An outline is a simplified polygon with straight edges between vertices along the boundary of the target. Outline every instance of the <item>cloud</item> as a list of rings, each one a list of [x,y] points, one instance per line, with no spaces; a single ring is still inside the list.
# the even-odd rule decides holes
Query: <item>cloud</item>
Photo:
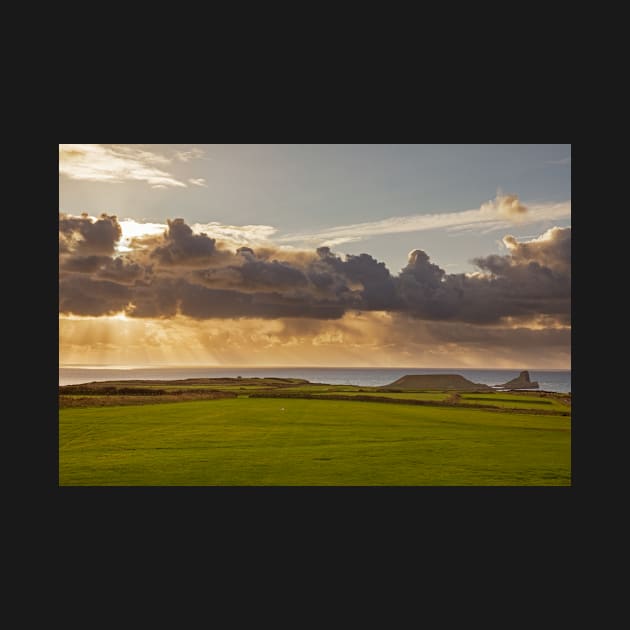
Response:
[[[270,242],[271,237],[277,232],[277,228],[265,225],[247,225],[241,226],[227,225],[215,222],[195,223],[190,226],[194,234],[211,234],[225,246],[235,249],[244,246],[271,247],[275,250],[280,249],[289,252],[295,249],[290,246],[281,246],[275,245]],[[164,234],[168,228],[168,224],[164,223],[138,222],[133,219],[123,219],[119,221],[122,232],[122,236],[116,247],[119,252],[127,252],[139,248],[145,248],[155,240],[150,237]],[[94,221],[94,217],[89,217]]]
[[[201,264],[214,254],[216,240],[208,237],[205,233],[197,235],[193,234],[192,229],[181,219],[168,220],[168,229],[164,235],[164,243],[155,248],[150,255],[156,258],[162,265],[174,265]]]
[[[480,212],[491,214],[495,214],[502,217],[516,219],[521,219],[528,211],[527,207],[520,203],[518,196],[514,195],[504,195],[500,193],[494,199],[481,205]]]
[[[131,284],[140,279],[152,273],[152,269],[136,263],[130,262],[123,258],[113,258],[106,256],[79,256],[63,257],[60,261],[60,268],[66,277],[68,273],[91,274],[94,279],[101,279],[110,280],[122,284]]]
[[[183,282],[178,288],[180,314],[199,319],[257,317],[267,319],[294,317],[303,317],[327,319],[337,319],[343,316],[345,310],[344,305],[336,301],[315,299],[308,292],[289,294],[278,292],[267,293],[263,292],[253,293],[208,288],[197,284]]]
[[[114,314],[123,311],[128,308],[133,297],[131,288],[125,284],[104,280],[99,280],[83,274],[66,273],[60,276],[59,295],[59,308],[61,313],[75,313],[81,315],[101,316]]]
[[[191,178],[187,181],[191,184],[195,186],[202,187],[207,187],[206,180],[203,178]]]
[[[157,167],[156,165],[167,165],[172,161],[167,157],[142,149],[139,145],[69,144],[59,144],[59,173],[72,179],[97,182],[114,183],[120,183],[126,181],[143,181],[155,188],[180,187],[186,187],[186,183],[179,180],[170,173]]]
[[[182,162],[188,162],[194,159],[199,159],[203,157],[205,153],[202,149],[195,147],[188,151],[177,151],[175,154],[175,158]]]
[[[437,214],[426,214],[389,218],[378,221],[348,225],[326,229],[316,233],[304,233],[284,235],[276,240],[281,243],[299,242],[314,245],[326,245],[331,246],[386,234],[404,233],[444,228],[451,230],[458,230],[474,228],[489,231],[501,229],[509,229],[515,221],[522,225],[565,219],[571,216],[571,202],[522,205],[516,195],[506,195],[498,194],[495,199],[483,204],[479,209]]]
[[[480,324],[497,324],[507,319],[527,321],[545,314],[566,325],[570,322],[571,285],[570,252],[571,228],[553,228],[538,239],[521,244],[509,235],[504,240],[510,252],[507,256],[492,255],[471,261],[482,271],[471,274],[448,274],[432,263],[424,252],[417,250],[410,255],[409,262],[398,277],[406,311],[420,319],[442,321],[456,321]]]
[[[94,254],[113,254],[117,241],[121,238],[122,232],[116,216],[109,216],[103,213],[99,219],[91,218],[86,214],[76,217],[65,214],[59,214],[59,247],[61,253],[74,252],[85,255]]]
[[[356,285],[361,287],[360,292],[362,307],[368,310],[387,310],[396,308],[398,304],[398,298],[394,280],[384,263],[378,261],[368,254],[348,255],[344,260],[332,254],[328,247],[319,247],[317,252],[322,262],[342,278],[348,289]]]
[[[361,241],[363,237],[355,236],[342,236],[335,238],[327,239],[321,242],[321,246],[330,247],[335,247],[335,246],[347,243]],[[318,241],[320,239],[315,239]]]
[[[509,251],[512,261],[518,264],[538,263],[553,270],[571,275],[571,228],[565,228],[553,227],[540,236],[520,243],[515,237],[508,235],[503,238],[503,243]]]
[[[571,278],[571,228],[552,228],[534,240],[520,241],[509,235],[503,239],[508,254],[480,257],[473,261],[479,270],[471,274],[448,274],[421,249],[412,250],[406,267],[395,277],[384,264],[368,254],[337,256],[327,247],[301,251],[281,249],[268,242],[264,246],[242,245],[233,250],[234,239],[249,234],[267,235],[272,227],[246,225],[241,233],[237,228],[207,224],[208,231],[197,233],[182,219],[169,220],[164,230],[154,223],[150,234],[131,237],[129,250],[123,255],[115,252],[123,231],[115,216],[102,215],[100,219],[60,215],[60,312],[78,315],[103,315],[122,310],[131,318],[170,318],[179,314],[197,319],[246,318],[288,318],[339,319],[349,312],[385,312],[409,316],[419,321],[447,322],[486,326],[568,326],[570,322]],[[231,240],[222,239],[222,230]]]
[[[203,232],[208,233],[234,247],[238,247],[246,245],[269,245],[269,239],[278,231],[275,227],[264,225],[253,225],[237,226],[221,224],[217,222],[211,222],[203,224],[196,223],[191,226],[194,233],[198,234]]]
[[[293,288],[305,287],[308,283],[305,273],[287,262],[279,262],[278,260],[268,261],[256,259],[254,252],[248,248],[240,248],[239,252],[246,260],[240,264],[206,270],[197,273],[200,279],[211,286],[234,287],[244,290],[279,290]]]
[[[122,252],[128,252],[133,250],[134,239],[140,239],[165,233],[167,229],[167,224],[155,223],[147,222],[141,223],[131,219],[123,219],[119,221],[122,233],[120,240],[116,247],[117,251]],[[137,246],[141,246],[138,242]]]

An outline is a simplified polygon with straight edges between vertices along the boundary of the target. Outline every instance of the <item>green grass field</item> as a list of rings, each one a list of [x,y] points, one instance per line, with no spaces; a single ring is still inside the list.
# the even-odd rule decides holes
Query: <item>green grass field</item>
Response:
[[[423,407],[371,402],[291,399],[231,399],[131,406],[71,408],[59,410],[59,485],[191,485],[571,485],[571,417],[444,407]]]
[[[508,408],[536,409],[553,410],[566,412],[571,408],[569,404],[564,403],[561,398],[539,398],[536,392],[532,395],[524,395],[505,393],[502,392],[486,394],[482,393],[468,394],[465,393],[461,395],[462,403],[488,404],[494,406]]]

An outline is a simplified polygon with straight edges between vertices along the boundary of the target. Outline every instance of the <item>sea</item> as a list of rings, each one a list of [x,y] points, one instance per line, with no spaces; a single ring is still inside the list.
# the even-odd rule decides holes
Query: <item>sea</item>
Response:
[[[59,367],[59,385],[64,385],[113,380],[175,380],[191,378],[248,377],[277,377],[306,379],[311,382],[340,385],[344,384],[362,386],[381,386],[386,385],[403,376],[413,374],[458,374],[473,382],[494,386],[504,383],[518,376],[521,370],[503,369],[426,368],[358,368],[262,367],[253,368],[229,367],[122,368],[78,367]],[[566,393],[571,391],[571,370],[541,370],[529,369],[530,379],[539,382],[540,390]]]

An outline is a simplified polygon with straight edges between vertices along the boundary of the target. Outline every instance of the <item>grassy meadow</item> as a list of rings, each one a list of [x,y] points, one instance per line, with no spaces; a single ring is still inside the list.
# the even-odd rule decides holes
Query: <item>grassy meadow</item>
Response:
[[[432,392],[415,394],[420,400],[435,401],[436,407],[351,400],[359,388],[344,388],[348,400],[326,400],[291,398],[249,398],[247,394],[255,388],[236,389],[237,398],[120,406],[88,406],[59,408],[59,484],[63,486],[106,486],[321,485],[464,486],[571,485],[571,429],[570,406],[560,399],[514,394],[463,394],[458,405],[440,407],[450,394]],[[494,409],[468,407],[473,404],[485,404],[488,397]],[[414,397],[413,393],[391,393],[391,398]],[[300,385],[305,392],[318,392],[318,386]],[[343,389],[326,385],[329,392]]]

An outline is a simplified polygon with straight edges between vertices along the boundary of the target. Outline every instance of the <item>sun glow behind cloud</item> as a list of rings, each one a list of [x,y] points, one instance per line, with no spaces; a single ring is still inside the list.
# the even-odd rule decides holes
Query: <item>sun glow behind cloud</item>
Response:
[[[216,222],[202,224],[198,223],[192,224],[191,228],[194,234],[209,234],[236,248],[243,246],[250,246],[271,245],[270,239],[278,231],[275,227],[264,225],[246,225],[242,226],[226,225]],[[136,249],[145,247],[140,241],[144,238],[164,234],[168,227],[167,223],[141,222],[134,219],[126,218],[118,221],[123,235],[115,248],[118,253],[130,252]],[[91,221],[96,221],[98,217],[86,215]],[[288,250],[293,250],[293,246],[284,246]],[[139,242],[135,242],[138,238]]]
[[[192,233],[197,234],[208,234],[220,239],[232,247],[270,245],[270,240],[277,231],[275,227],[264,225],[246,225],[242,226],[226,225],[216,222],[202,224],[196,223],[191,225]],[[116,248],[118,252],[129,252],[136,248],[144,246],[140,243],[134,243],[134,240],[162,234],[168,229],[168,225],[163,223],[139,222],[133,219],[126,218],[119,221],[122,231],[122,236]],[[286,249],[295,249],[290,246],[285,246]],[[96,220],[96,216],[89,219]]]
[[[132,251],[132,243],[133,239],[162,234],[167,228],[166,224],[155,223],[145,222],[147,223],[137,222],[132,219],[124,219],[119,221],[122,231],[122,236],[116,248],[120,252]]]
[[[566,344],[571,332],[566,328],[544,331],[546,350],[543,356],[531,343],[541,333],[536,322],[515,329],[496,327],[481,335],[475,329],[454,325],[429,324],[386,312],[348,313],[338,322],[294,319],[272,320],[251,318],[199,321],[180,316],[169,320],[133,319],[120,314],[107,317],[60,316],[60,356],[62,365],[130,365],[139,366],[162,365],[216,366],[227,365],[272,366],[313,366],[418,367],[472,367],[492,362],[496,367],[519,368],[525,363],[541,368],[566,368],[570,361]],[[504,343],[509,337],[510,347]]]
[[[280,234],[274,225],[230,225],[217,222],[187,224],[182,218],[159,222],[60,214],[60,311],[60,363],[117,365],[386,366],[467,367],[491,364],[496,367],[519,368],[524,364],[565,369],[570,362],[570,227],[549,227],[549,222],[570,217],[571,202],[524,204],[514,195],[501,195],[473,210],[387,218],[379,221],[332,227],[308,234]],[[487,231],[535,223],[544,230],[529,237],[507,235],[495,244],[504,255],[491,254],[470,261],[481,270],[466,274],[448,274],[422,250],[412,250],[407,266],[396,276],[369,254],[345,257],[326,248],[378,235],[439,229]],[[151,168],[169,163],[167,158],[141,149],[115,148],[115,160],[135,160]],[[63,145],[70,156],[100,145]],[[114,176],[121,163],[101,169],[103,177]],[[197,158],[197,154],[172,158],[184,162]],[[82,178],[79,158],[75,174]]]

